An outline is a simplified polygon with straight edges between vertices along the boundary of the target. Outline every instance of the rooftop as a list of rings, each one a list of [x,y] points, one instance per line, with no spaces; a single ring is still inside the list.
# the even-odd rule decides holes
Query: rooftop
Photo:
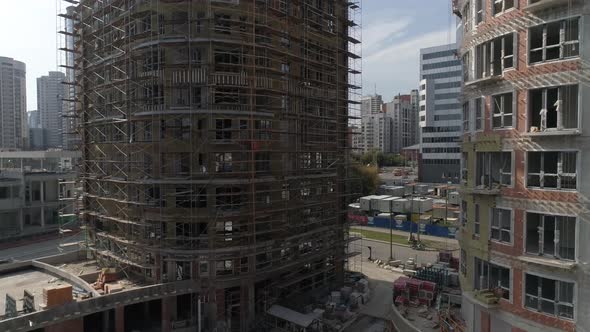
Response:
[[[16,299],[17,311],[23,311],[23,300],[22,302],[24,291],[26,290],[34,296],[35,309],[40,311],[40,305],[43,301],[43,288],[67,285],[71,285],[72,284],[53,275],[41,270],[31,269],[27,269],[0,275],[0,300],[0,316],[5,316],[5,304],[6,293]]]
[[[15,158],[34,159],[57,158],[77,158],[81,157],[81,152],[79,151],[51,150],[53,151],[0,151],[0,159],[7,158]]]

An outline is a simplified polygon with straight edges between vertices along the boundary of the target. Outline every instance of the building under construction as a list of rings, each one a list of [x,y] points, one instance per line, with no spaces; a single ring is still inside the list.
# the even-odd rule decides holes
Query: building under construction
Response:
[[[306,294],[341,284],[347,259],[355,254],[348,250],[346,206],[355,196],[350,184],[349,125],[355,121],[360,91],[360,4],[356,1],[334,0],[261,1],[257,0],[192,1],[172,0],[67,0],[76,6],[61,16],[74,22],[73,32],[61,32],[75,40],[73,47],[61,49],[75,56],[75,66],[63,66],[75,72],[75,82],[64,82],[75,87],[83,157],[81,174],[84,190],[82,217],[88,234],[86,246],[101,266],[119,269],[129,278],[153,284],[193,281],[194,291],[187,297],[163,301],[161,312],[178,316],[185,310],[195,323],[198,303],[203,303],[203,327],[240,331],[250,330],[271,305],[287,298],[293,303],[304,300]]]
[[[462,227],[459,233],[461,248],[461,283],[463,290],[463,312],[467,331],[583,331],[590,329],[588,250],[588,181],[582,171],[588,164],[589,143],[588,138],[589,118],[584,113],[589,101],[588,61],[590,57],[590,2],[571,0],[508,0],[480,1],[454,0],[454,12],[461,18],[462,37],[459,53],[464,65],[462,172]]]

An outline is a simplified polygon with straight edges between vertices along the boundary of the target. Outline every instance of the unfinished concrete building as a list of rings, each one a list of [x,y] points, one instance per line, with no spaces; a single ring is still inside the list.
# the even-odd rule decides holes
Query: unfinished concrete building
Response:
[[[83,218],[88,232],[87,246],[102,266],[119,268],[126,275],[154,284],[193,281],[193,293],[164,301],[155,311],[205,328],[238,331],[251,330],[270,306],[288,297],[294,306],[307,294],[341,284],[346,260],[355,253],[348,252],[345,207],[354,196],[350,188],[348,128],[360,106],[360,25],[360,4],[356,1],[332,0],[263,1],[257,0],[194,1],[172,0],[80,0],[74,13],[61,15],[74,20],[75,48],[63,50],[75,55],[75,83],[82,138],[84,198]],[[204,304],[201,320],[197,310],[197,301]]]
[[[463,36],[459,51],[464,67],[463,111],[462,180],[461,278],[463,293],[463,312],[468,331],[582,331],[590,329],[589,282],[589,251],[585,241],[589,238],[588,205],[589,183],[581,171],[589,164],[589,118],[582,113],[590,103],[589,77],[587,73],[590,56],[590,1],[529,0],[510,1],[454,0],[454,11],[462,20]]]

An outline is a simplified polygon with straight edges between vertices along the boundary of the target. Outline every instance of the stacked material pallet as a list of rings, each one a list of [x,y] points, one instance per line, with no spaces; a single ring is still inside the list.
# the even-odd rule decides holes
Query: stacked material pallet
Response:
[[[102,269],[102,270],[98,276],[97,280],[93,285],[94,289],[108,293],[109,289],[105,289],[105,285],[116,282],[119,279],[117,271],[114,269],[104,268],[106,269]]]
[[[72,285],[62,285],[57,287],[45,288],[43,290],[43,303],[42,307],[45,309],[54,307],[62,305],[73,301]]]
[[[437,288],[436,284],[432,282],[420,280],[415,278],[400,277],[394,282],[393,293],[394,302],[397,304],[402,304],[406,305],[409,304],[413,306],[425,305],[430,306],[434,303],[434,299],[436,298]]]

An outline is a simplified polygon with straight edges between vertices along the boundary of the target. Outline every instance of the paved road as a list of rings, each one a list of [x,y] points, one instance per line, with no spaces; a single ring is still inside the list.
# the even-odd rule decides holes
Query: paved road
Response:
[[[350,244],[350,251],[359,251],[362,246],[362,258],[363,264],[368,263],[369,251],[368,246],[372,246],[372,258],[375,259],[388,260],[390,255],[390,248],[389,244],[368,239],[361,239],[363,240],[358,240]],[[393,258],[395,259],[404,261],[410,258],[414,258],[418,264],[423,263],[431,263],[435,262],[438,255],[438,253],[434,251],[422,251],[414,250],[408,247],[393,245]]]
[[[0,260],[9,259],[24,261],[73,251],[78,250],[76,242],[84,240],[83,232],[63,239],[54,239],[13,248],[11,248],[0,250]]]

